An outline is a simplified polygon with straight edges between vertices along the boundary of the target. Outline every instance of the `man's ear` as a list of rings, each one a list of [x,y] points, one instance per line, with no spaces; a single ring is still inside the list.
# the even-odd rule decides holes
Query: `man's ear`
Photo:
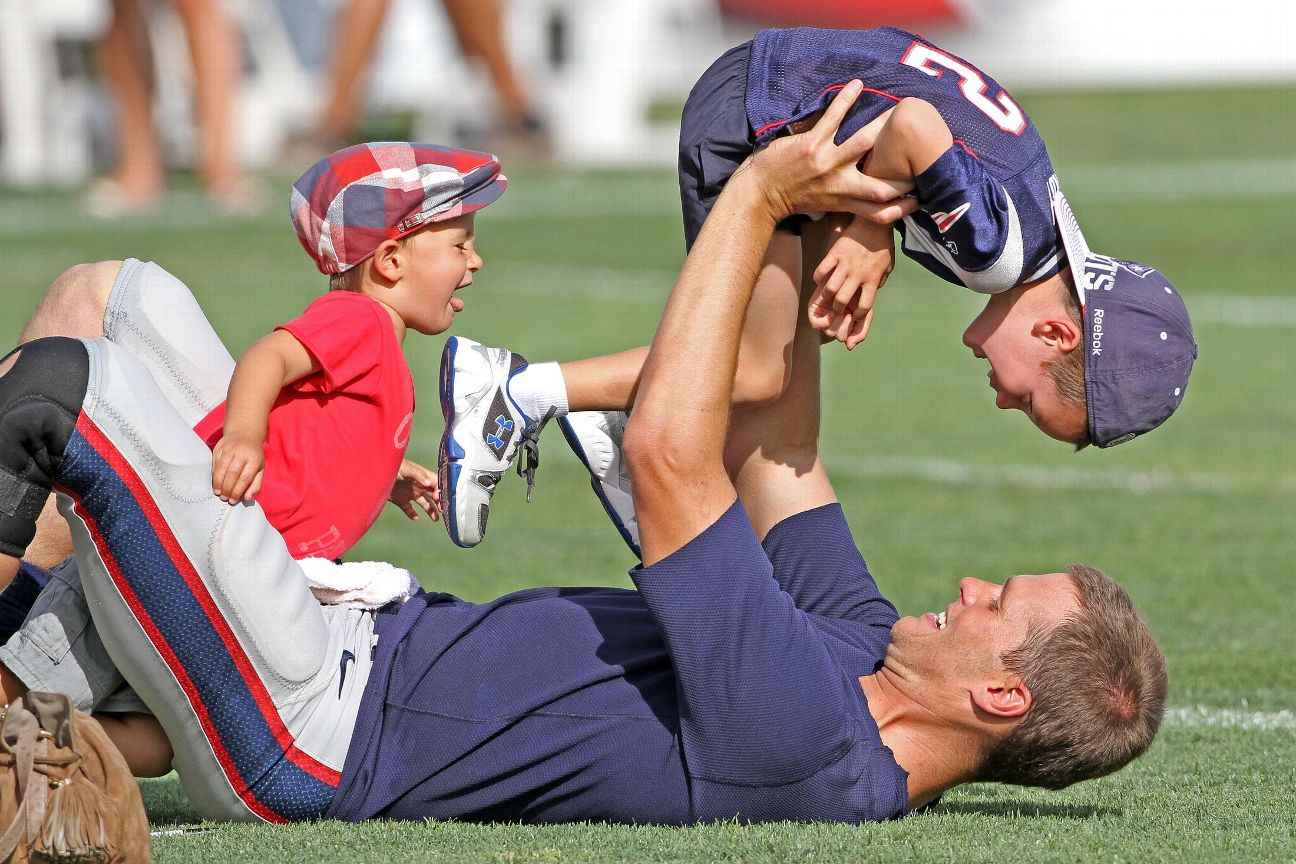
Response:
[[[394,282],[399,280],[403,274],[405,258],[401,244],[394,240],[385,240],[377,248],[371,259],[371,271],[372,275],[388,282]]]
[[[1030,710],[1032,698],[1029,690],[1023,682],[1016,680],[1004,681],[990,680],[979,685],[972,691],[972,700],[981,711],[997,717],[1009,718],[1022,717]]]
[[[1034,323],[1031,332],[1034,337],[1041,339],[1048,345],[1055,348],[1062,354],[1067,354],[1079,347],[1083,341],[1083,333],[1068,316],[1051,316],[1037,319]]]

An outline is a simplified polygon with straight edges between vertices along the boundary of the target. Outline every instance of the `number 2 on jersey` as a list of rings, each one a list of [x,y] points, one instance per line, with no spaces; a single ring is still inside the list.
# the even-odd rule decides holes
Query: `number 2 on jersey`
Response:
[[[944,70],[951,71],[961,79],[960,90],[969,103],[985,115],[1001,129],[1015,135],[1020,135],[1026,127],[1026,119],[1024,113],[1005,91],[1001,91],[993,102],[986,95],[987,86],[984,79],[977,70],[950,56],[930,46],[915,41],[902,60],[902,64],[915,68],[932,77],[940,77]]]

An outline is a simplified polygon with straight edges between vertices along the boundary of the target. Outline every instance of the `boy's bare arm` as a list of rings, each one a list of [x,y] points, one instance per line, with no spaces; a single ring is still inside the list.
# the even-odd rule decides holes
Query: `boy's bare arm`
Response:
[[[904,99],[889,111],[874,148],[864,160],[864,172],[879,179],[912,180],[929,168],[953,143],[952,133],[936,108],[924,100],[912,97]]]
[[[239,358],[229,387],[223,436],[214,449],[212,476],[213,492],[224,501],[250,501],[259,493],[264,461],[264,444],[270,411],[284,386],[319,370],[319,365],[301,343],[289,333],[281,330],[273,332],[255,343]]]

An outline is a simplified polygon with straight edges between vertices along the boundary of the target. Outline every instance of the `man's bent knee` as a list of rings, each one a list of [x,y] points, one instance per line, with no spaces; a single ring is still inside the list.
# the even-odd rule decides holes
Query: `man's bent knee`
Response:
[[[63,272],[52,284],[25,325],[20,337],[20,343],[48,336],[69,336],[87,338],[103,337],[103,321],[110,296],[123,261],[104,261],[93,263],[74,265]]]

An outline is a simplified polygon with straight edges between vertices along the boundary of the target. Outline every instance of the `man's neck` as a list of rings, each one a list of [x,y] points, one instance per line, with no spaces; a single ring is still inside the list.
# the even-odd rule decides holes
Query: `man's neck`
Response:
[[[883,742],[892,752],[897,762],[908,774],[909,809],[915,809],[929,803],[950,788],[973,779],[979,764],[982,742],[980,738],[952,723],[938,713],[914,700],[885,667],[876,674],[858,678],[867,701],[869,712],[877,724]]]

